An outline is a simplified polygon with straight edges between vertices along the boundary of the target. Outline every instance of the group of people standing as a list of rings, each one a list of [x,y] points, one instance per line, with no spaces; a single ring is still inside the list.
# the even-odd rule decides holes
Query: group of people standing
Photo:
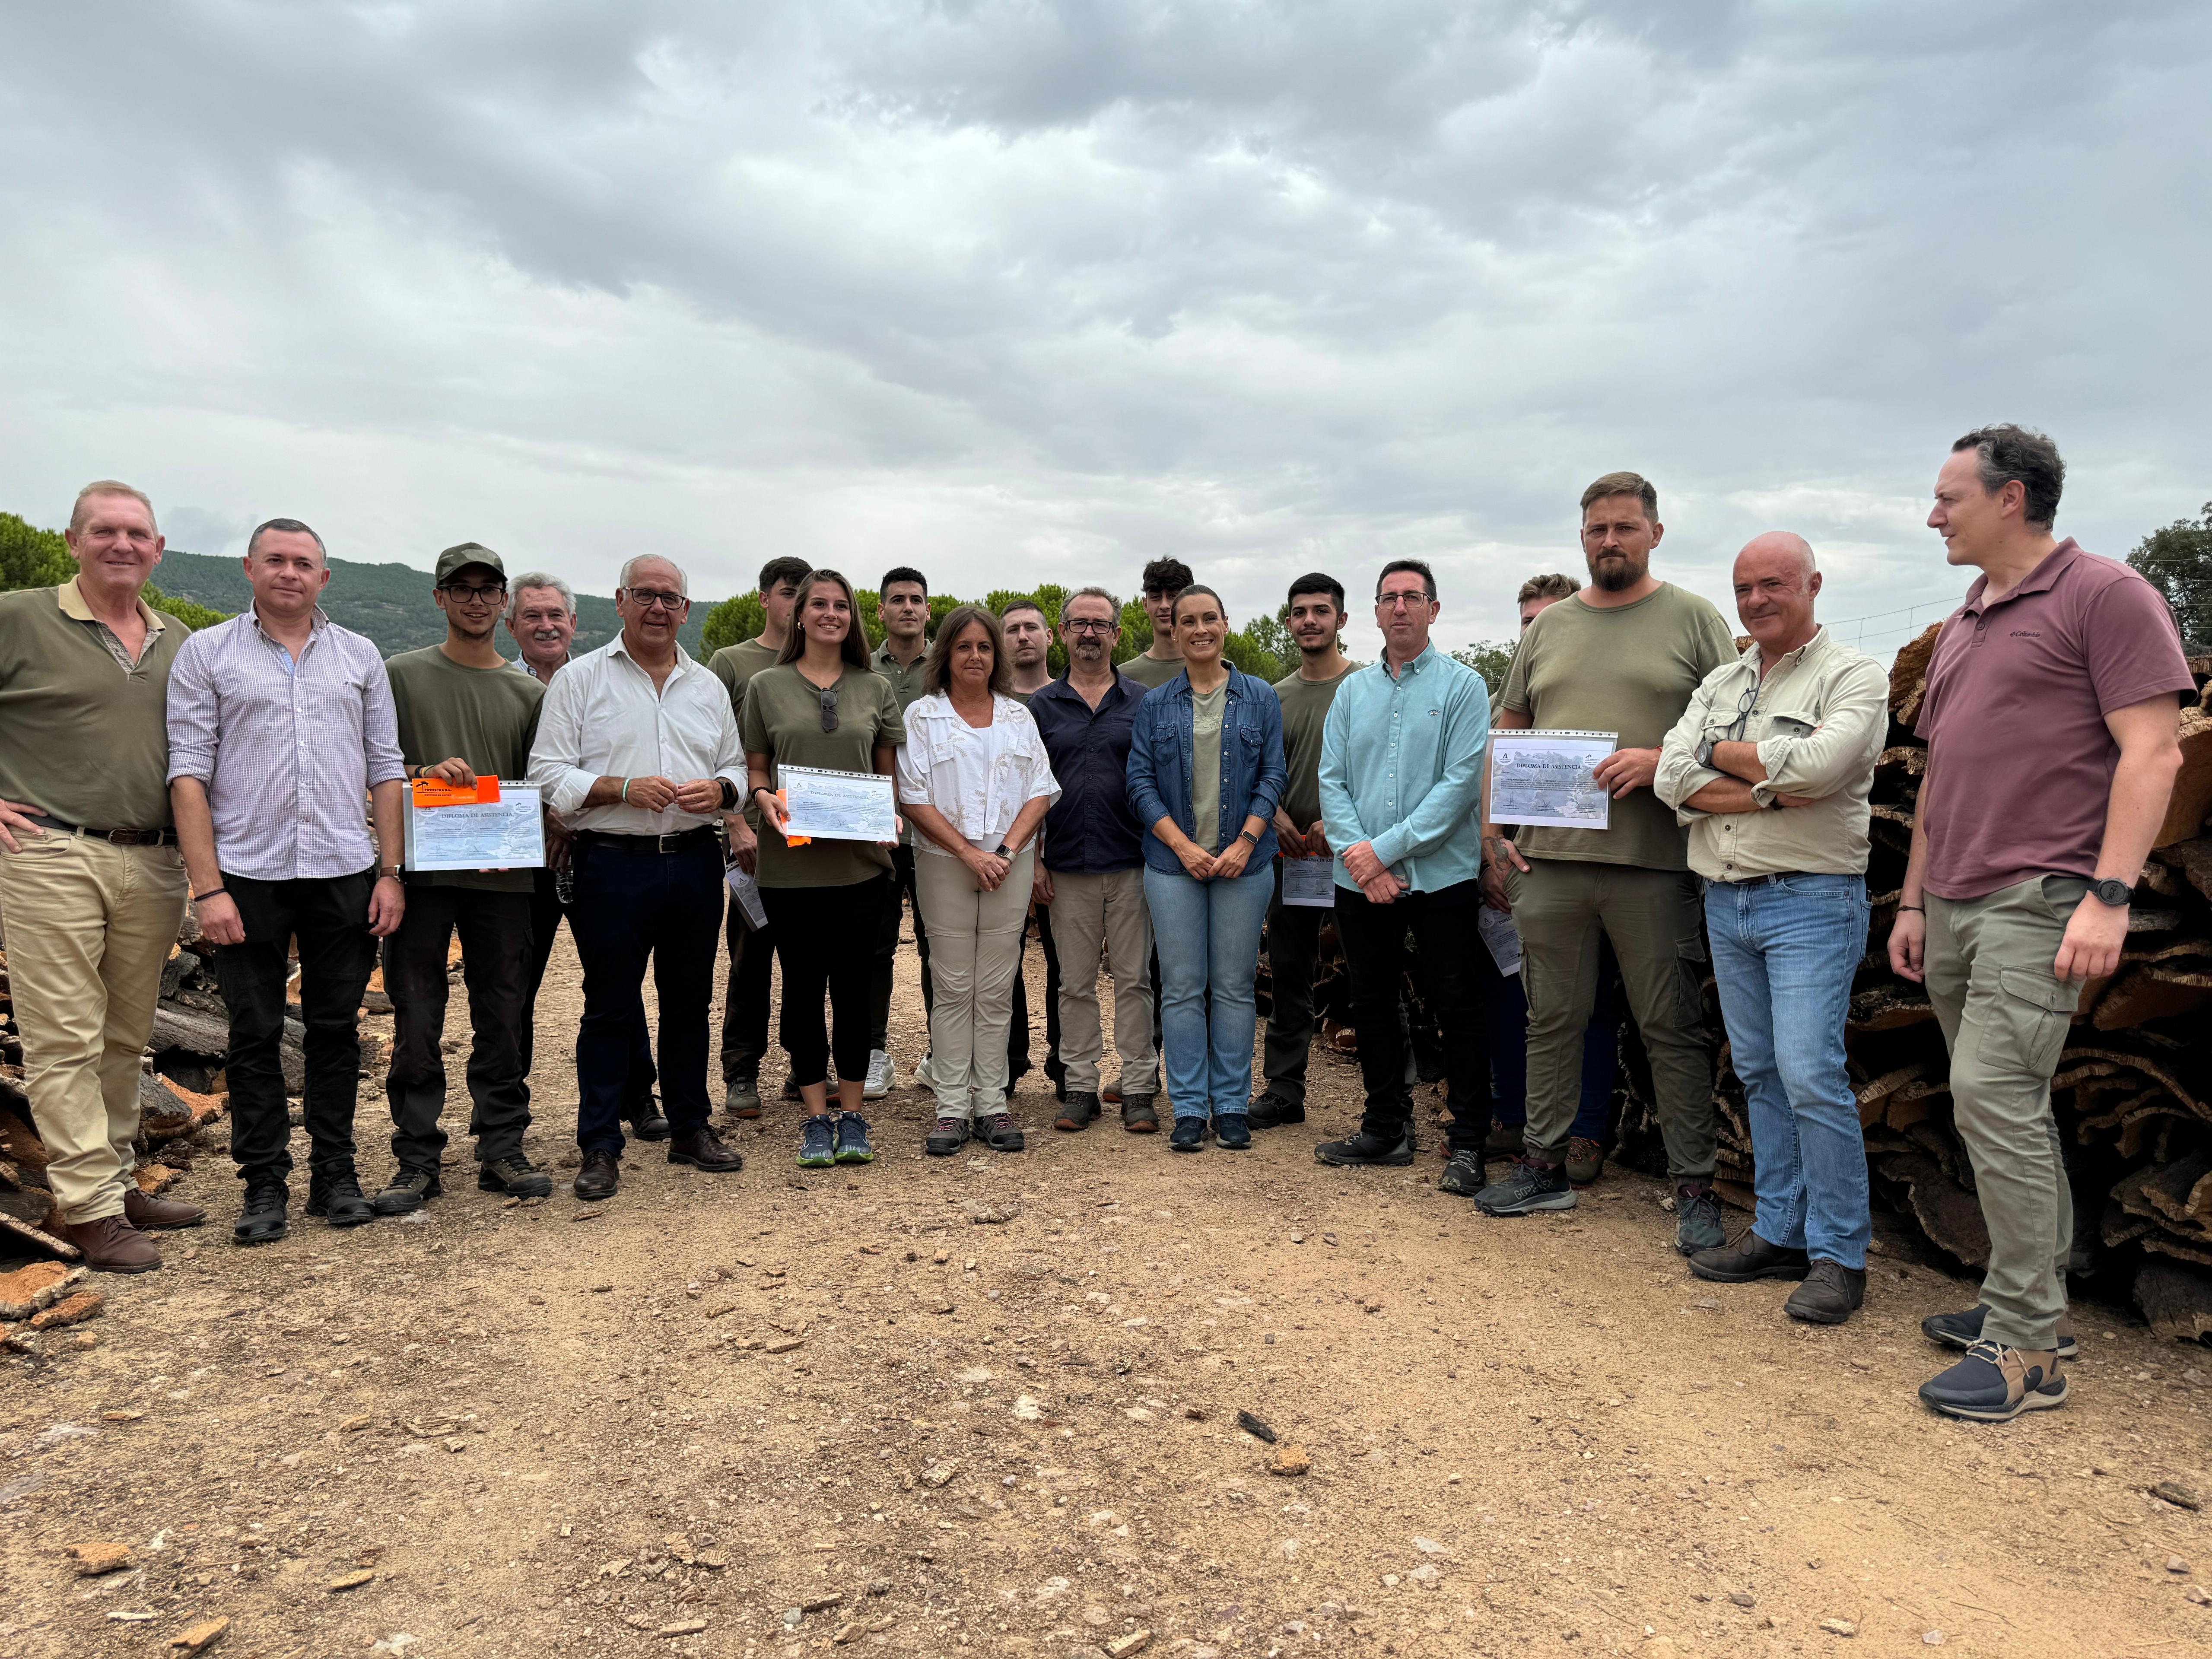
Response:
[[[667,1141],[669,1162],[712,1174],[742,1167],[710,1120],[708,1030],[717,953],[727,962],[720,1054],[727,1115],[759,1118],[774,979],[802,1166],[871,1160],[865,1105],[899,1084],[887,1043],[892,970],[910,904],[927,1020],[928,1154],[1024,1148],[1009,1099],[1030,1057],[1023,959],[1032,923],[1046,957],[1048,1073],[1065,1133],[1117,1109],[1125,1131],[1157,1133],[1164,1069],[1172,1150],[1233,1149],[1304,1118],[1316,960],[1332,921],[1348,975],[1365,1103],[1354,1133],[1314,1146],[1324,1164],[1407,1166],[1416,1156],[1404,981],[1408,939],[1439,1034],[1449,1119],[1441,1186],[1498,1218],[1568,1208],[1602,1168],[1618,1009],[1633,1016],[1650,1064],[1682,1251],[1707,1279],[1792,1279],[1791,1317],[1841,1323],[1863,1300],[1870,1199],[1843,1031],[1868,929],[1869,787],[1889,730],[1887,673],[1818,625],[1814,550],[1784,532],[1747,544],[1732,573],[1743,649],[1711,604],[1651,573],[1664,532],[1649,481],[1613,472],[1583,492],[1581,538],[1589,579],[1536,576],[1519,590],[1523,635],[1499,690],[1433,643],[1441,597],[1422,561],[1387,562],[1373,591],[1382,659],[1362,668],[1342,655],[1346,590],[1322,572],[1291,583],[1285,615],[1301,662],[1273,686],[1229,662],[1227,607],[1176,559],[1145,569],[1149,648],[1116,665],[1122,606],[1105,588],[930,618],[927,578],[900,566],[878,585],[878,648],[843,575],[781,557],[761,570],[762,632],[697,664],[677,643],[690,604],[682,568],[649,554],[621,568],[618,638],[573,660],[574,593],[472,542],[441,554],[433,582],[447,639],[388,661],[316,604],[330,574],[320,538],[297,520],[270,520],[248,541],[249,611],[190,637],[139,597],[162,549],[149,501],[124,483],[88,485],[71,513],[72,582],[0,598],[0,908],[31,1090],[58,1206],[92,1266],[131,1273],[161,1265],[147,1231],[203,1218],[131,1184],[141,1053],[188,895],[229,1011],[232,1151],[245,1186],[240,1243],[284,1236],[292,1167],[280,1046],[296,947],[312,1215],[343,1226],[414,1209],[440,1194],[448,950],[458,933],[473,1036],[466,1070],[480,1189],[544,1196],[552,1182],[523,1152],[537,992],[562,916],[583,963],[575,1195],[612,1196],[628,1139]],[[1940,1411],[1996,1420],[2063,1401],[2070,1205],[2049,1091],[2079,984],[2118,965],[2131,891],[2178,770],[2177,699],[2194,688],[2170,614],[2140,575],[2051,534],[2064,468],[2048,438],[2000,426],[1960,438],[1939,474],[1930,525],[1978,578],[1938,638],[1917,729],[1929,756],[1890,961],[1926,987],[1953,1055],[1950,1087],[1993,1243],[1979,1305],[1924,1326],[1965,1356],[1920,1391]],[[545,806],[545,868],[434,872],[403,867],[404,791],[525,778]],[[1606,829],[1498,823],[1486,787],[1495,729],[1611,734]],[[1757,1156],[1755,1218],[1730,1241],[1713,1188],[1717,1127],[1701,1003],[1709,952]],[[393,1013],[392,1179],[368,1196],[356,1171],[356,1012],[380,955]],[[787,836],[790,768],[884,775],[898,803],[896,842]],[[1250,1091],[1263,935],[1273,987],[1258,1097]],[[1100,976],[1111,981],[1115,1079],[1106,1084]],[[1301,861],[1327,858],[1327,902],[1315,905]]]

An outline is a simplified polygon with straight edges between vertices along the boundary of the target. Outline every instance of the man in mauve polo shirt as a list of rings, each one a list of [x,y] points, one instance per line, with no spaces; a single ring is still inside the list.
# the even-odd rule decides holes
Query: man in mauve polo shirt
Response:
[[[2040,434],[2004,424],[1966,434],[1938,474],[1929,525],[1945,538],[1948,562],[1983,571],[1936,638],[1917,731],[1929,746],[1889,959],[1899,975],[1925,983],[1949,1049],[1955,1125],[1972,1159],[1991,1252],[1978,1306],[1923,1322],[1925,1334],[1966,1356],[1919,1389],[1923,1401],[1948,1415],[1994,1422],[2062,1404],[2069,1391],[2061,1361],[2071,1355],[2063,1274],[2073,1237],[2073,1210],[2049,1091],[2082,982],[2115,970],[2127,932],[2131,888],[2163,819],[2179,763],[2177,696],[2195,691],[2173,621],[2161,597],[2135,570],[2051,535],[2065,470],[2055,444]]]

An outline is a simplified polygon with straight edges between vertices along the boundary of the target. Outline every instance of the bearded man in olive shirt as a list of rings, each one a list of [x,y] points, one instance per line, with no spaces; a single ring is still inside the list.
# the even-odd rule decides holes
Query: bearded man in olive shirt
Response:
[[[458,929],[473,1036],[467,1072],[480,1190],[528,1198],[550,1195],[550,1177],[533,1166],[521,1146],[531,1114],[520,1044],[532,954],[534,871],[408,872],[408,902],[400,925],[382,945],[385,986],[395,1010],[395,1042],[387,1081],[396,1172],[372,1204],[379,1215],[410,1212],[439,1194],[447,1077],[441,1046],[448,997],[447,951]],[[516,781],[526,776],[544,690],[534,675],[514,673],[497,650],[495,631],[507,595],[503,562],[493,550],[470,542],[444,550],[436,562],[434,599],[448,620],[443,644],[395,656],[387,662],[402,757],[410,777],[472,787],[479,776]]]
[[[149,500],[130,484],[101,480],[79,492],[64,538],[79,573],[61,586],[0,594],[0,911],[33,1117],[52,1158],[45,1172],[68,1237],[94,1270],[140,1273],[161,1267],[161,1257],[142,1228],[193,1224],[204,1218],[198,1207],[141,1194],[130,1176],[139,1122],[140,1056],[153,1025],[161,972],[184,918],[187,887],[167,793],[166,682],[186,628],[149,607],[141,595],[164,547]]]
[[[1492,1216],[1574,1207],[1575,1195],[1563,1164],[1579,1100],[1582,1046],[1597,986],[1601,933],[1611,941],[1651,1066],[1656,1105],[1678,1199],[1677,1248],[1686,1255],[1726,1243],[1711,1183],[1717,1149],[1711,1066],[1703,1035],[1700,973],[1706,955],[1698,879],[1688,869],[1686,836],[1672,810],[1652,793],[1662,742],[1708,673],[1736,655],[1729,628],[1710,602],[1651,576],[1649,559],[1662,538],[1655,488],[1637,473],[1602,476],[1583,491],[1582,538],[1593,585],[1540,613],[1521,640],[1500,696],[1499,727],[1615,732],[1620,745],[1593,773],[1613,793],[1607,830],[1524,827],[1516,841],[1502,837],[1484,808],[1485,891],[1492,904],[1513,910],[1522,939],[1528,1008],[1526,1150],[1504,1178],[1476,1195],[1477,1206]]]

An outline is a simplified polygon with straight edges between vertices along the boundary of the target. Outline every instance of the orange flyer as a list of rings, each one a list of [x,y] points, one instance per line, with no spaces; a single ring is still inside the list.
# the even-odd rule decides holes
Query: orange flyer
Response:
[[[495,776],[480,775],[471,786],[458,786],[434,777],[411,780],[412,802],[416,810],[425,810],[449,806],[497,804],[501,799],[499,781]]]

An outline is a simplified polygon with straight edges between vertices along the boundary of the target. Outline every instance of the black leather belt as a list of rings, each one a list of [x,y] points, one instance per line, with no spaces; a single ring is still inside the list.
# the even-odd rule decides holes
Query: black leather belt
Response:
[[[73,824],[41,814],[33,812],[21,815],[30,822],[41,827],[69,835],[104,841],[118,846],[157,846],[176,844],[177,833],[173,829],[123,829],[97,830]]]
[[[712,844],[716,839],[713,826],[701,826],[688,830],[657,836],[643,836],[588,830],[580,832],[579,839],[588,843],[605,846],[614,850],[634,853],[671,854],[686,851],[694,847]]]

